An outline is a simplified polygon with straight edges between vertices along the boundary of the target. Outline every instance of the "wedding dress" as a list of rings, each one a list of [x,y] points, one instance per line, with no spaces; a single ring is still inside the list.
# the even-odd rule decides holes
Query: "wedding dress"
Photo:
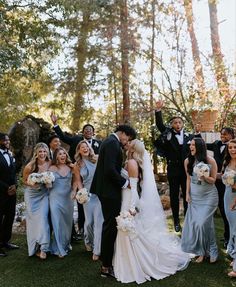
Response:
[[[139,211],[134,217],[135,230],[130,231],[124,231],[118,227],[118,230],[113,261],[114,271],[117,280],[123,283],[135,282],[140,284],[152,278],[159,280],[175,273],[180,270],[184,270],[188,265],[190,261],[190,255],[181,251],[180,239],[176,236],[169,233],[164,212],[160,200],[155,181],[150,158],[146,150],[144,153],[142,172],[143,174],[143,179],[141,183],[141,198],[137,192],[137,188],[138,178],[130,178],[130,182],[131,188],[122,189],[122,199],[121,214],[137,207]]]

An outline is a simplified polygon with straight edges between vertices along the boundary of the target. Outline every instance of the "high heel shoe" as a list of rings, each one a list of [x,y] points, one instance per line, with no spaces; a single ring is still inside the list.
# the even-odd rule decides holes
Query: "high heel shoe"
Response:
[[[216,257],[212,258],[214,257],[210,257],[210,263],[213,264],[217,262],[217,258]]]
[[[198,256],[198,258],[193,262],[198,263],[202,263],[204,260],[204,256]]]
[[[99,256],[95,254],[93,254],[92,259],[94,261],[98,261],[99,260]]]
[[[228,273],[228,276],[232,278],[234,277],[235,279],[236,275],[236,271],[232,271]]]

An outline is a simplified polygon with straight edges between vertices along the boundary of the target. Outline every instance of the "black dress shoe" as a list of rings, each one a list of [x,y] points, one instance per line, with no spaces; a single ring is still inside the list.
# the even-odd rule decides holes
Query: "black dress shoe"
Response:
[[[227,249],[228,244],[228,240],[224,240],[223,246],[225,250],[226,249]]]
[[[180,232],[181,230],[182,229],[180,224],[178,223],[174,225],[174,228],[176,232]]]
[[[3,247],[9,250],[18,249],[19,249],[19,246],[16,245],[11,243],[6,243],[2,246],[5,246]]]
[[[6,257],[8,255],[5,253],[6,252],[1,249],[0,250],[0,257]]]
[[[111,278],[115,278],[115,276],[114,271],[112,267],[109,267],[107,271],[106,272],[105,268],[102,267],[101,270],[101,274],[100,272],[101,277],[106,278],[110,277]]]

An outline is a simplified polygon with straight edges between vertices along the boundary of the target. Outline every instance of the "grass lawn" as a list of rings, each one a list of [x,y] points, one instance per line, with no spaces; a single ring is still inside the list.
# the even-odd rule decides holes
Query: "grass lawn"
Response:
[[[68,286],[72,287],[103,286],[121,286],[121,283],[116,282],[114,279],[102,278],[99,276],[100,263],[91,261],[91,253],[86,252],[82,242],[73,245],[73,251],[66,258],[62,259],[53,256],[49,256],[47,260],[42,262],[37,257],[27,257],[27,248],[25,235],[14,235],[12,242],[20,245],[20,249],[8,252],[7,258],[0,258],[0,287],[53,287]],[[219,260],[216,264],[209,264],[207,261],[201,264],[191,263],[187,269],[165,279],[158,281],[153,280],[142,285],[143,286],[174,287],[225,287],[236,286],[236,279],[229,279],[226,272],[230,271],[229,265],[230,260],[221,248]],[[219,247],[223,246],[220,240],[222,236],[222,219],[216,216],[215,220],[217,236]],[[137,286],[137,284],[127,284],[124,286]]]

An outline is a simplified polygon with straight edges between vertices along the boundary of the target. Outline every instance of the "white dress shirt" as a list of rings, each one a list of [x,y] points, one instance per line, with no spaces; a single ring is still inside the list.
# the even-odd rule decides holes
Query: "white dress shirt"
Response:
[[[0,151],[3,155],[5,159],[7,162],[8,166],[10,166],[11,162],[10,161],[10,157],[9,153],[2,149],[0,149]]]

